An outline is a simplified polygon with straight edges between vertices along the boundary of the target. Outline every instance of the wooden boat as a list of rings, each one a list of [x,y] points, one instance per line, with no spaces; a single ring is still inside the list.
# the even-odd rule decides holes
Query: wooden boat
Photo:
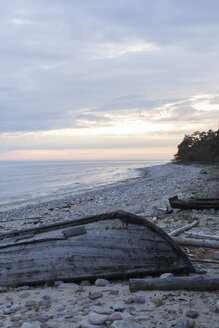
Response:
[[[185,200],[180,200],[179,201],[178,196],[173,196],[175,197],[169,198],[169,202],[172,208],[185,209],[195,209],[199,210],[215,208],[213,209],[219,209],[219,198],[192,198]]]
[[[86,279],[94,280],[99,277],[111,279],[129,276],[137,276],[149,274],[160,274],[166,272],[195,272],[194,268],[180,247],[162,230],[152,223],[141,217],[126,212],[118,211],[84,218],[25,230],[0,234],[0,285],[8,285],[39,284],[51,280],[74,281]]]

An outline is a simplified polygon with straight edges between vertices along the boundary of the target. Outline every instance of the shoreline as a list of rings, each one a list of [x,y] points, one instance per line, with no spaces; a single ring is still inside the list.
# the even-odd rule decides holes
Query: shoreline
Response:
[[[159,327],[166,328],[178,327],[183,328],[215,328],[219,326],[219,320],[216,305],[218,301],[218,292],[201,292],[177,290],[173,291],[141,291],[134,293],[129,292],[128,281],[114,280],[98,286],[97,282],[68,283],[58,282],[52,287],[47,285],[31,287],[30,286],[5,288],[1,287],[0,311],[1,327],[56,328],[107,328],[134,328],[155,328]],[[193,230],[194,232],[212,235],[219,235],[218,227],[219,211],[212,210],[180,210],[174,209],[171,213],[155,218],[154,210],[169,207],[168,198],[177,194],[180,198],[214,196],[217,190],[216,170],[211,166],[205,166],[207,173],[202,175],[200,166],[191,166],[177,165],[168,163],[144,168],[142,176],[135,179],[131,179],[79,194],[30,205],[5,211],[0,213],[0,233],[14,230],[27,229],[31,227],[39,227],[45,224],[62,222],[87,216],[118,210],[122,210],[136,214],[148,219],[167,233],[198,219],[199,223]],[[185,250],[196,270],[205,272],[209,275],[219,275],[219,261],[215,260],[213,250],[198,248],[186,247]],[[109,325],[92,323],[92,318],[102,318],[105,312],[112,313],[114,323]],[[92,300],[90,294],[98,295],[96,299]],[[144,301],[138,303],[138,298]]]

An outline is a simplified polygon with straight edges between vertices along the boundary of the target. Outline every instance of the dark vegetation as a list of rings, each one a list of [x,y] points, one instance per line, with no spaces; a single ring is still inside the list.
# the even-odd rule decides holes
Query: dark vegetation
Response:
[[[210,130],[206,132],[198,132],[200,131],[195,132],[190,135],[185,135],[184,139],[178,146],[178,152],[174,156],[174,163],[198,162],[199,163],[219,163],[219,130],[216,131]]]

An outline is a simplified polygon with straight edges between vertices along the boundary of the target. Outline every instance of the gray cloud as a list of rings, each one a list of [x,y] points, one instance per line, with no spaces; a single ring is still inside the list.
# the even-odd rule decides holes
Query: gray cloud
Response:
[[[101,123],[107,122],[104,114],[137,110],[152,118],[158,114],[160,106],[178,99],[186,99],[198,93],[214,92],[218,89],[219,77],[218,57],[219,53],[219,1],[167,1],[122,0],[118,1],[96,0],[73,1],[63,0],[38,0],[16,0],[12,2],[0,2],[0,63],[1,69],[0,92],[0,132],[19,131],[29,131],[70,128],[82,125],[79,121],[84,119]],[[189,102],[182,105],[175,105],[170,112],[170,119],[164,118],[159,120],[204,120],[204,113],[193,109]],[[144,44],[153,44],[152,48],[148,50],[144,48]],[[209,117],[209,122],[215,118],[214,112]],[[87,113],[83,113],[83,108],[88,108]]]

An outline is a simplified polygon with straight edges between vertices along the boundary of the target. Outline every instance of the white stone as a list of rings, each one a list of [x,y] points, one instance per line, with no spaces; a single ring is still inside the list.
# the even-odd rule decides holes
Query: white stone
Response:
[[[173,274],[171,273],[165,273],[161,275],[160,278],[166,278],[173,277]]]
[[[99,306],[94,306],[93,309],[93,311],[99,314],[105,315],[109,315],[113,313],[114,311],[114,310],[107,308]]]
[[[101,286],[102,287],[110,284],[110,282],[109,281],[105,279],[100,278],[95,281],[95,286]]]
[[[116,311],[122,311],[126,308],[125,307],[124,305],[120,303],[117,303],[113,305],[113,309]]]
[[[107,315],[103,315],[95,313],[90,313],[88,317],[89,318],[89,322],[94,325],[100,325],[104,324],[107,320],[108,316]]]
[[[24,322],[21,327],[22,328],[34,328],[34,327],[31,323],[27,322]]]
[[[219,312],[219,299],[216,304],[216,311]]]

